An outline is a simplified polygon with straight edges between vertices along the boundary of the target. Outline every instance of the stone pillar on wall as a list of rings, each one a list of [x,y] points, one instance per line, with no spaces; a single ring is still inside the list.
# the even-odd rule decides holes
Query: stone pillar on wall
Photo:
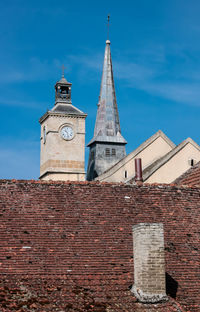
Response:
[[[151,303],[167,300],[166,292],[165,269],[164,246],[164,238],[163,223],[142,223],[133,226],[133,239],[134,261],[134,284],[131,290],[140,302]]]

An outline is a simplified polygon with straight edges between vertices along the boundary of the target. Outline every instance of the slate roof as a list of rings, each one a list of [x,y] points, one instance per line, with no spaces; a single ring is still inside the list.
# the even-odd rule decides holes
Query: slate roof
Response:
[[[55,83],[57,84],[70,85],[71,85],[71,83],[67,81],[65,77],[63,75],[60,80]]]
[[[1,245],[0,262],[0,312],[21,311],[58,311],[83,312],[87,311],[106,312],[131,311],[142,312],[199,311],[200,307],[199,284],[199,255],[200,189],[165,185],[134,185],[88,182],[80,183],[0,180],[0,241]],[[146,305],[139,303],[130,291],[134,280],[133,257],[132,226],[141,222],[160,222],[164,223],[165,241],[168,303]]]
[[[39,120],[39,121],[42,125],[42,122],[49,116],[53,116],[57,115],[59,116],[60,114],[65,115],[74,115],[81,116],[85,118],[88,115],[86,114],[71,104],[66,104],[68,103],[63,104],[61,103],[57,103],[51,110],[46,112]]]
[[[88,144],[88,146],[94,142],[113,142],[125,144],[127,143],[121,134],[119,116],[116,97],[113,74],[111,54],[110,47],[110,41],[107,39],[106,44],[104,58],[103,71],[102,76],[100,93],[99,97],[97,114],[94,132],[94,135],[92,139]]]
[[[51,111],[58,113],[69,114],[73,114],[80,115],[84,114],[83,112],[71,104],[61,104],[57,103],[59,104],[55,105]]]

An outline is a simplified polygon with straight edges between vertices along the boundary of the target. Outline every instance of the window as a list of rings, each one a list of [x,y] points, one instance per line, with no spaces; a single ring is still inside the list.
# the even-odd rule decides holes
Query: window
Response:
[[[195,164],[195,159],[192,159],[192,158],[188,160],[188,162],[190,166],[194,166]]]
[[[112,149],[112,156],[116,156],[116,149]]]
[[[109,157],[110,155],[110,150],[111,149],[107,148],[106,147],[105,152],[106,157]]]
[[[128,177],[128,173],[125,169],[124,175],[126,179]]]

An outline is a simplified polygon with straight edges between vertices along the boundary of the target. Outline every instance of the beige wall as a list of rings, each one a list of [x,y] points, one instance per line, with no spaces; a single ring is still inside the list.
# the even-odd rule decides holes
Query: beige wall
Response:
[[[62,180],[69,179],[74,181],[78,179],[75,178],[79,173],[81,178],[79,180],[84,180],[85,168],[85,118],[78,116],[73,117],[64,115],[50,115],[42,122],[41,127],[41,144],[40,167],[40,174],[41,176],[48,172],[46,176],[40,178],[47,180],[51,179],[56,180],[57,178]],[[65,125],[69,125],[73,128],[75,135],[73,139],[68,141],[61,138],[60,133],[60,129]],[[46,136],[46,142],[44,145],[43,130],[44,125],[45,126],[47,135]],[[72,173],[74,172],[76,174],[64,175],[57,175],[58,172]],[[50,172],[54,172],[51,177]]]
[[[197,163],[199,160],[200,162],[200,152],[195,146],[190,143],[188,143],[180,150],[170,159],[162,166],[153,173],[145,182],[150,183],[171,183],[177,178],[185,172],[191,167],[189,163],[189,159],[195,159]]]
[[[47,181],[47,180],[60,181],[85,181],[85,174],[83,173],[84,174],[76,173],[62,173],[64,174],[60,173],[48,173],[41,179]]]
[[[106,173],[98,177],[97,180],[101,181],[112,182],[124,182],[130,178],[130,177],[135,175],[135,170],[134,159],[137,158],[141,158],[142,160],[142,165],[143,169],[148,166],[156,160],[167,153],[172,150],[172,148],[170,144],[164,139],[160,136],[148,145],[142,149],[139,148],[135,151],[126,156],[125,158],[112,168]],[[127,171],[128,176],[126,180],[125,178],[125,171]]]

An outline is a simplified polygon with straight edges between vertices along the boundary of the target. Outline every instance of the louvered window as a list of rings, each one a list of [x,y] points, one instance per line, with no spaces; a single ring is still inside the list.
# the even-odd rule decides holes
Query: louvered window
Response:
[[[116,156],[116,149],[112,149],[112,156]]]
[[[110,150],[111,149],[107,148],[106,147],[105,152],[106,157],[109,157],[110,155]]]

